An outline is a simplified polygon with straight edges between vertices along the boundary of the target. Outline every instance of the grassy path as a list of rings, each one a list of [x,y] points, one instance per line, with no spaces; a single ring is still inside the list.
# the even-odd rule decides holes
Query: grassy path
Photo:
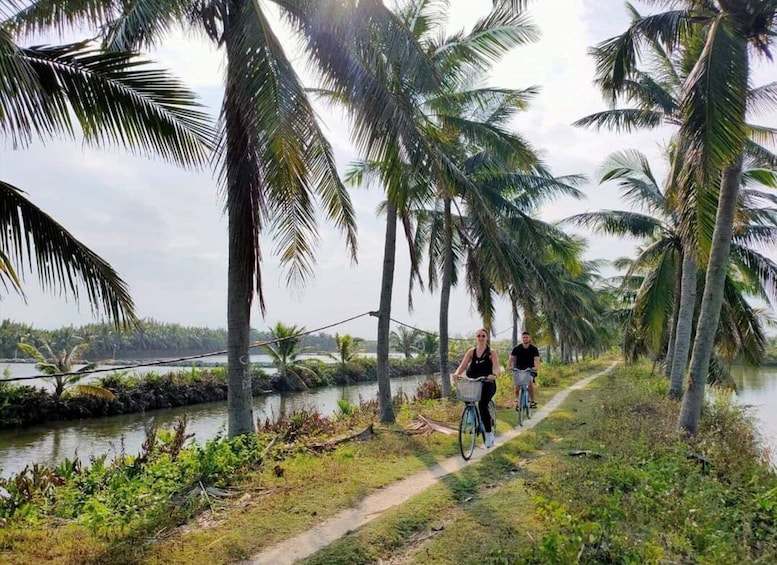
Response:
[[[407,501],[438,482],[441,478],[456,472],[477,461],[492,450],[484,449],[481,444],[469,461],[465,461],[459,456],[450,457],[430,468],[388,486],[363,499],[358,505],[344,510],[311,529],[268,548],[241,563],[248,565],[280,565],[294,563],[309,556],[322,549],[351,531],[355,530],[379,517],[388,510]],[[531,429],[560,406],[571,392],[585,387],[595,379],[612,370],[617,364],[613,364],[605,370],[583,379],[553,396],[549,401],[536,411],[534,417],[521,427],[511,429],[496,438],[495,449],[527,430]]]

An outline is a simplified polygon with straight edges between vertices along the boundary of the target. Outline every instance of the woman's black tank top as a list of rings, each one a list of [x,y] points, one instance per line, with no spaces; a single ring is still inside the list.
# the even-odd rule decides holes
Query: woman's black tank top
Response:
[[[473,348],[472,358],[466,373],[468,377],[472,378],[488,376],[493,373],[493,365],[490,353],[490,349],[487,345],[481,357],[477,357],[477,348]]]

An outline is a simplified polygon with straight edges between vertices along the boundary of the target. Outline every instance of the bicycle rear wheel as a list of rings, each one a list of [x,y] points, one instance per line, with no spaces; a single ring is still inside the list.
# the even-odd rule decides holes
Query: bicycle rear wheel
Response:
[[[519,425],[523,426],[524,414],[524,404],[527,400],[526,395],[526,391],[520,387],[518,395],[518,419]]]
[[[459,428],[459,443],[461,455],[465,460],[469,460],[474,451],[478,426],[478,419],[476,407],[471,404],[467,404],[462,413]]]
[[[528,391],[526,391],[527,395],[527,401],[525,406],[527,419],[531,418],[534,412],[534,410],[531,406],[531,402],[529,398],[528,397]]]

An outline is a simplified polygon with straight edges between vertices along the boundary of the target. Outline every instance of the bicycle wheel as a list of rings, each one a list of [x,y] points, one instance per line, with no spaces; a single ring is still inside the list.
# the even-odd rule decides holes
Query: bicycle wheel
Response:
[[[491,423],[491,430],[495,435],[496,427],[496,406],[492,399],[489,403],[488,407],[489,415]]]
[[[529,398],[528,390],[523,390],[523,403],[521,412],[522,412],[526,420],[531,419],[532,411]]]
[[[462,413],[459,428],[459,443],[461,455],[465,460],[469,460],[474,451],[478,426],[478,419],[476,407],[471,404],[467,404]]]
[[[518,394],[518,419],[519,425],[523,426],[524,412],[524,403],[526,399],[526,391],[521,387]]]

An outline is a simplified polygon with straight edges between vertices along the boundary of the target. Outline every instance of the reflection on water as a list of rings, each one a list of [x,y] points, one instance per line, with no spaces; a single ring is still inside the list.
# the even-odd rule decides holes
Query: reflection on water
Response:
[[[732,375],[737,385],[739,401],[745,405],[753,407],[753,414],[756,418],[757,426],[771,455],[772,463],[777,467],[777,413],[774,409],[777,404],[777,367],[748,368],[744,367],[732,367]]]
[[[137,454],[145,438],[145,429],[154,419],[161,428],[172,428],[179,417],[186,415],[188,420],[187,431],[194,434],[196,441],[200,443],[221,433],[226,433],[227,413],[226,401],[151,411],[139,414],[54,423],[20,430],[0,432],[0,475],[5,476],[18,472],[33,462],[54,465],[66,458],[71,459],[77,455],[83,462],[105,453],[111,458],[120,453]],[[322,388],[300,393],[274,394],[253,398],[254,419],[275,419],[279,415],[305,408],[314,409],[325,415],[338,411],[337,401],[343,398],[356,405],[362,400],[371,400],[377,397],[377,382],[371,382],[347,386]],[[392,379],[392,395],[400,391],[412,397],[419,384],[432,377],[427,375]]]

